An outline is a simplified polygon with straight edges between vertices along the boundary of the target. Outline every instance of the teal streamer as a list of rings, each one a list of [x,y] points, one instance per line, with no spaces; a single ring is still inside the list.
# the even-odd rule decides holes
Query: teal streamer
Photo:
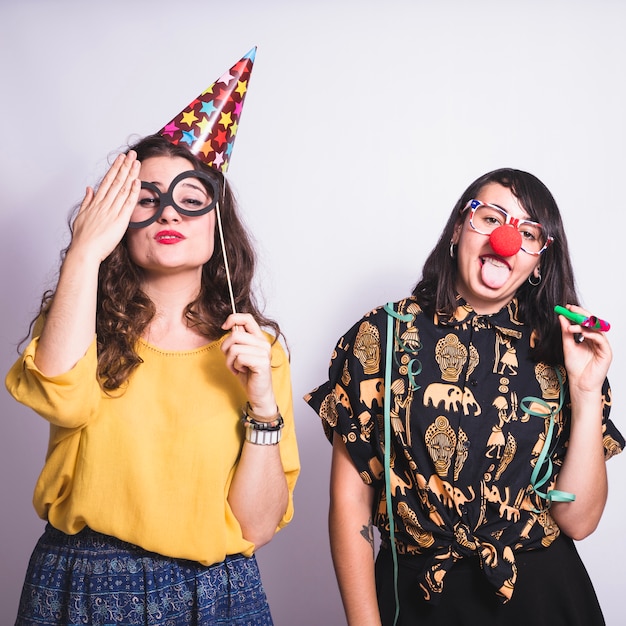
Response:
[[[391,429],[390,424],[390,400],[391,378],[393,346],[393,326],[394,318],[398,315],[393,311],[393,307],[390,302],[384,308],[388,314],[387,323],[387,341],[384,386],[384,459],[386,502],[386,508],[389,524],[391,550],[392,552],[395,605],[395,612],[393,624],[395,626],[399,616],[398,571],[398,564],[397,547],[395,541],[395,524],[393,514],[390,474]]]
[[[555,416],[561,411],[564,402],[563,381],[559,370],[555,369],[559,384],[559,403],[556,409],[540,398],[530,396],[524,397],[519,404],[527,414],[545,419],[549,416],[549,423],[545,441],[538,457],[530,479],[530,483],[533,490],[538,496],[546,501],[548,509],[552,502],[570,502],[575,500],[575,494],[555,489],[542,491],[542,487],[549,481],[553,470],[553,465],[550,455],[555,426]],[[546,412],[535,411],[529,407],[533,403],[537,404],[546,409]],[[542,513],[537,509],[532,510],[536,513]],[[544,472],[540,475],[543,468]]]

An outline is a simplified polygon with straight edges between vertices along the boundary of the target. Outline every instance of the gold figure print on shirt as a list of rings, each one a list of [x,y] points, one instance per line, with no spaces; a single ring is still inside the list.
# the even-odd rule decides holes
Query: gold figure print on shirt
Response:
[[[456,447],[456,442],[457,438],[453,428],[450,425],[448,420],[445,416],[441,415],[426,429],[424,437],[427,448],[437,474],[442,477],[447,476]]]
[[[360,326],[358,333],[356,337],[353,350],[354,354],[360,362],[363,368],[365,374],[377,374],[380,370],[380,337],[378,329],[369,322],[364,321]]]
[[[435,348],[435,359],[438,364],[441,371],[443,380],[451,382],[458,382],[462,370],[468,358],[468,351],[455,334],[450,333],[437,342]]]
[[[512,338],[500,333],[496,334],[494,366],[493,372],[501,375],[516,376],[518,369],[518,361],[516,349],[512,344]]]
[[[504,426],[513,420],[517,420],[517,410],[518,406],[517,395],[514,391],[510,393],[510,403],[505,396],[497,396],[491,404],[497,410],[498,423],[491,427],[492,432],[489,437],[487,443],[487,447],[485,457],[490,458],[501,459],[506,446],[506,439],[503,430]]]

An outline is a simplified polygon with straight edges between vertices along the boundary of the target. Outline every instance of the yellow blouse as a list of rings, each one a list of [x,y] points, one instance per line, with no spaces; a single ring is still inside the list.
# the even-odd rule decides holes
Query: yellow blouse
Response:
[[[137,351],[143,362],[133,373],[126,388],[109,396],[102,391],[96,378],[97,355],[95,338],[84,357],[68,373],[46,378],[33,363],[39,338],[34,338],[5,378],[8,391],[20,402],[28,406],[50,422],[50,438],[46,460],[34,491],[34,505],[38,515],[66,534],[75,534],[86,526],[162,555],[197,561],[207,565],[222,561],[229,554],[252,555],[255,545],[244,539],[238,522],[228,504],[227,495],[243,444],[243,428],[239,420],[246,398],[240,383],[226,367],[219,340],[192,351],[163,351],[140,340]],[[294,426],[289,361],[278,341],[272,347],[272,368],[274,391],[285,423],[279,448],[289,490],[289,503],[279,529],[293,517],[293,491],[300,468]]]

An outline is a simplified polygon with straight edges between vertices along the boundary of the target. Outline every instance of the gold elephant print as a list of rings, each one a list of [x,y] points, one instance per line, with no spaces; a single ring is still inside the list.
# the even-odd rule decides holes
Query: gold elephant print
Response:
[[[470,413],[470,408],[475,416],[481,415],[481,410],[480,406],[477,401],[472,392],[469,388],[465,387],[463,390],[463,397],[462,402],[463,412],[467,417]]]
[[[499,505],[499,514],[500,518],[505,519],[510,522],[518,522],[520,518],[520,510],[516,507],[510,504],[510,489],[508,486],[504,487],[504,497],[501,493],[498,487],[493,484],[490,488],[483,482],[481,482],[481,494],[485,501],[488,502]]]
[[[472,486],[467,487],[467,495],[459,488],[444,480],[434,481],[434,474],[429,481],[432,490],[437,494],[442,504],[450,509],[455,508],[458,515],[462,517],[462,508],[468,503],[474,501],[476,495]],[[435,492],[435,488],[439,491]]]
[[[512,502],[510,499],[510,491],[508,487],[506,489],[506,497],[503,499],[497,487],[493,486],[489,487],[486,482],[481,481],[481,497],[480,516],[476,524],[476,527],[480,526],[485,523],[487,514],[487,503],[492,502],[500,505],[499,510],[500,516],[518,521],[521,516],[521,511],[529,512],[531,517],[536,517],[535,511],[535,507],[525,489],[520,489]],[[529,537],[525,536],[522,538],[526,539]]]
[[[412,479],[408,472],[404,472],[407,481],[405,481],[395,472],[393,460],[391,462],[389,472],[391,492],[391,496],[396,496],[398,489],[403,496],[406,496],[406,489],[412,489],[413,485]],[[371,475],[377,478],[382,478],[384,471],[384,467],[378,458],[372,457],[368,463]]]
[[[375,400],[379,407],[383,407],[384,387],[384,378],[374,378],[372,379],[367,379],[360,382],[360,399],[367,408],[372,409]]]
[[[443,409],[449,412],[459,412],[462,408],[464,415],[469,415],[471,410],[475,417],[481,414],[481,409],[471,390],[467,387],[462,390],[459,386],[443,383],[430,383],[425,391],[423,401],[424,406],[432,406],[440,410],[443,403]]]

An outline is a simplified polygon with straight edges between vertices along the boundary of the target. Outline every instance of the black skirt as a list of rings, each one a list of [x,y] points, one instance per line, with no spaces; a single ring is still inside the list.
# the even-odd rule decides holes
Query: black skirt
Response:
[[[420,568],[419,557],[398,556],[398,590],[400,610],[397,626],[503,626],[529,626],[604,626],[605,622],[593,586],[572,540],[561,534],[549,548],[516,553],[518,576],[513,595],[509,602],[503,604],[481,570],[477,558],[461,559],[446,575],[440,600],[437,605],[426,602],[416,582],[416,571]],[[395,612],[395,599],[392,555],[388,549],[381,549],[376,562],[376,583],[379,607],[383,626],[393,626]]]

